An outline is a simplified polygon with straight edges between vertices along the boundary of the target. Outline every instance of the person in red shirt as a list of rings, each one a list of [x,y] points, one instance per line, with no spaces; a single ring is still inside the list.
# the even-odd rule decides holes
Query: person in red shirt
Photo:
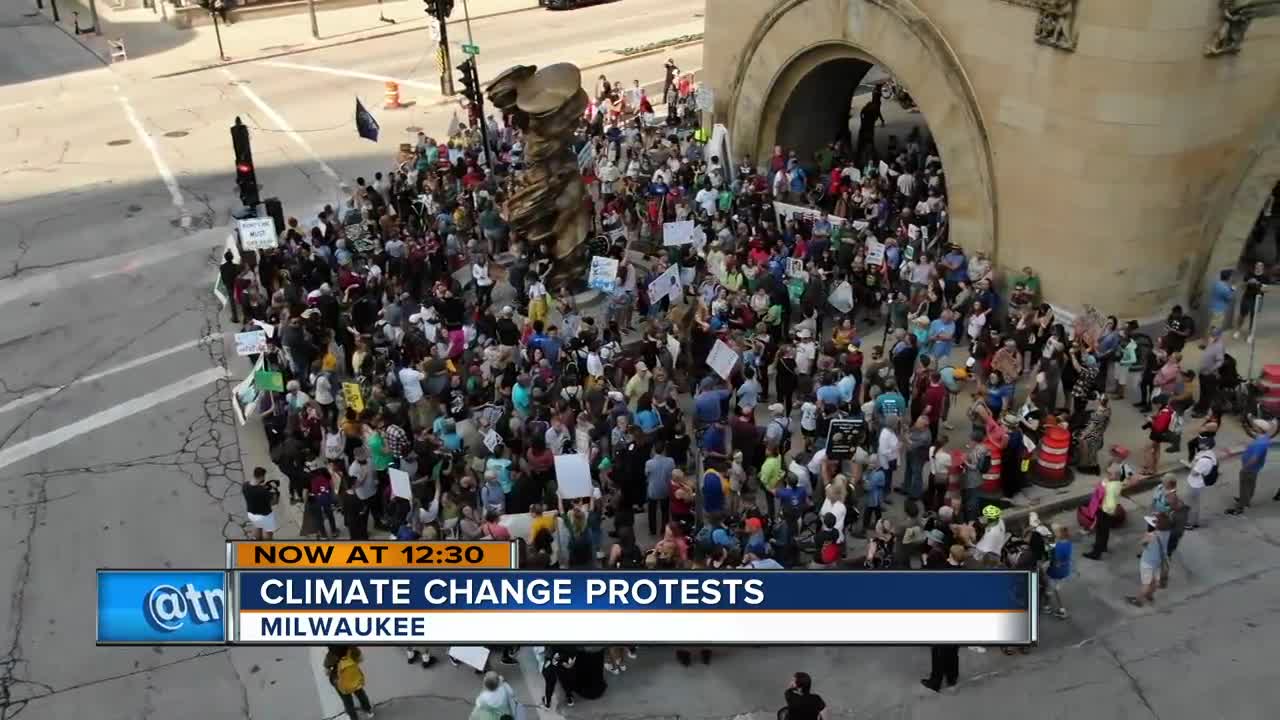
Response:
[[[930,432],[935,443],[939,433],[939,426],[941,422],[947,399],[947,392],[941,381],[941,374],[936,370],[929,372],[929,381],[923,393],[923,414],[928,417]]]
[[[1147,474],[1154,474],[1159,465],[1162,442],[1168,442],[1174,417],[1174,410],[1169,406],[1167,396],[1162,395],[1155,398],[1152,402],[1156,406],[1156,410],[1142,427],[1149,430],[1149,442],[1145,449],[1143,466],[1142,471]]]

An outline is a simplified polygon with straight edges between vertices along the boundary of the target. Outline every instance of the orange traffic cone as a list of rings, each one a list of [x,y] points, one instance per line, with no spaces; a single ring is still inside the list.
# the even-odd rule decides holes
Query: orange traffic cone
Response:
[[[385,109],[397,109],[401,107],[399,86],[397,82],[391,81],[385,82],[385,90],[384,97],[385,101],[384,106]]]

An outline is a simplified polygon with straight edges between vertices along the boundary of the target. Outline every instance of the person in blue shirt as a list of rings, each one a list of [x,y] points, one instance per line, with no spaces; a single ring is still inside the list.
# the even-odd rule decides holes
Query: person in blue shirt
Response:
[[[816,392],[816,396],[819,402],[830,409],[838,409],[843,401],[843,394],[837,385],[834,373],[828,372],[824,377],[824,384],[820,386]]]
[[[728,459],[727,448],[727,433],[724,425],[721,421],[716,421],[705,428],[698,445],[708,460],[724,460]]]
[[[951,353],[954,343],[956,332],[956,325],[954,319],[954,314],[950,309],[942,310],[941,316],[930,324],[928,336],[929,346],[929,355],[934,358],[940,360],[947,358]]]
[[[1070,578],[1072,571],[1072,563],[1073,545],[1069,528],[1065,526],[1055,523],[1052,528],[1055,537],[1049,566],[1046,571],[1048,582],[1047,593],[1051,612],[1057,617],[1063,619],[1067,618],[1067,612],[1062,603],[1060,592],[1061,584]]]
[[[947,289],[951,290],[960,284],[969,280],[967,259],[959,246],[952,245],[949,252],[943,258],[943,264],[946,269],[944,278]]]
[[[1239,494],[1234,506],[1225,512],[1230,515],[1242,515],[1250,504],[1255,491],[1258,475],[1264,466],[1270,446],[1279,426],[1276,420],[1254,422],[1267,422],[1267,426],[1248,444],[1241,457],[1241,467],[1239,475]],[[1280,501],[1280,490],[1278,490],[1272,499]]]
[[[876,398],[874,402],[875,413],[882,423],[893,418],[902,418],[905,414],[907,405],[904,397],[896,388],[896,381],[888,377],[884,382],[884,389]]]
[[[789,164],[788,179],[789,177],[789,189],[795,199],[802,198],[807,188],[807,174],[795,159],[792,159]]]
[[[703,473],[701,492],[704,512],[709,514],[724,512],[726,504],[726,496],[724,490],[724,477],[715,467],[710,467]]]
[[[694,420],[697,425],[707,425],[718,422],[722,417],[722,410],[724,402],[731,396],[731,392],[721,381],[700,390],[694,397]]]
[[[652,400],[647,393],[639,399],[634,419],[636,426],[644,433],[646,438],[652,439],[662,424],[660,415],[652,407]]]
[[[841,397],[841,402],[847,407],[852,405],[856,396],[857,386],[857,378],[853,373],[846,372],[836,385]]]
[[[988,377],[988,385],[986,402],[994,417],[999,417],[1006,412],[1012,412],[1011,407],[1015,386],[1005,380],[999,371],[992,371]]]
[[[1218,280],[1211,287],[1208,307],[1210,314],[1210,329],[1224,329],[1227,314],[1233,306],[1236,292],[1235,288],[1231,281],[1233,274],[1232,270],[1228,269],[1220,272]]]
[[[887,474],[880,464],[878,455],[872,455],[868,461],[868,467],[873,468],[866,474],[866,492],[863,497],[864,503],[862,532],[857,536],[861,537],[877,523],[882,516],[882,507],[887,480]]]

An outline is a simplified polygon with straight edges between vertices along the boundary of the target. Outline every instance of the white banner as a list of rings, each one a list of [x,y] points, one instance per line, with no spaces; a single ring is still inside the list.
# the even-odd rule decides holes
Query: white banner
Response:
[[[775,214],[780,228],[788,219],[806,219],[813,221],[823,217],[824,213],[820,209],[811,208],[775,201],[774,206]],[[845,226],[847,221],[839,216],[827,214],[826,217],[829,223],[834,226]]]
[[[261,331],[254,331],[235,333],[236,354],[241,357],[264,353],[267,347],[267,332]]]
[[[278,246],[278,238],[274,225],[274,221],[269,218],[249,218],[238,220],[237,224],[240,236],[240,244],[243,250],[248,251],[271,249]]]

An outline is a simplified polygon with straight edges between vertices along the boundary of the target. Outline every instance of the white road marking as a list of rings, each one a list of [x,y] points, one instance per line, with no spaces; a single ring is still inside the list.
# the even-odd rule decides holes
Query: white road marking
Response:
[[[119,404],[47,433],[33,437],[0,450],[0,470],[4,468],[86,434],[145,411],[205,386],[225,376],[223,368],[210,368],[179,381]]]
[[[149,151],[154,164],[164,183],[170,192],[173,205],[179,211],[181,226],[188,229],[191,225],[191,214],[186,208],[184,199],[175,176],[164,159],[157,144],[152,136],[146,129],[142,123],[128,98],[122,94],[117,97],[122,106],[129,121],[139,138]]]
[[[403,79],[389,76],[339,68],[304,64],[282,61],[268,60],[270,61],[260,61],[258,64],[281,68],[368,80],[381,83],[394,82],[404,86],[439,93],[439,85],[425,82]]]
[[[294,130],[284,118],[255,92],[251,88],[244,84],[228,68],[221,68],[221,72],[236,86],[245,97],[249,100],[297,145],[307,153],[328,176],[336,182],[342,183],[338,173],[322,159],[302,136]]]
[[[58,393],[67,388],[97,381],[103,378],[141,366],[162,358],[197,346],[203,342],[219,339],[222,335],[214,333],[199,339],[186,342],[167,349],[152,353],[104,370],[81,377],[71,383],[21,396],[0,406],[0,414],[41,401]]]
[[[115,275],[135,272],[145,267],[168,261],[198,248],[212,249],[222,245],[222,238],[208,233],[221,231],[200,231],[167,243],[94,260],[35,275],[23,276],[0,284],[0,306],[17,301],[29,301],[35,298],[85,281],[98,280]]]

